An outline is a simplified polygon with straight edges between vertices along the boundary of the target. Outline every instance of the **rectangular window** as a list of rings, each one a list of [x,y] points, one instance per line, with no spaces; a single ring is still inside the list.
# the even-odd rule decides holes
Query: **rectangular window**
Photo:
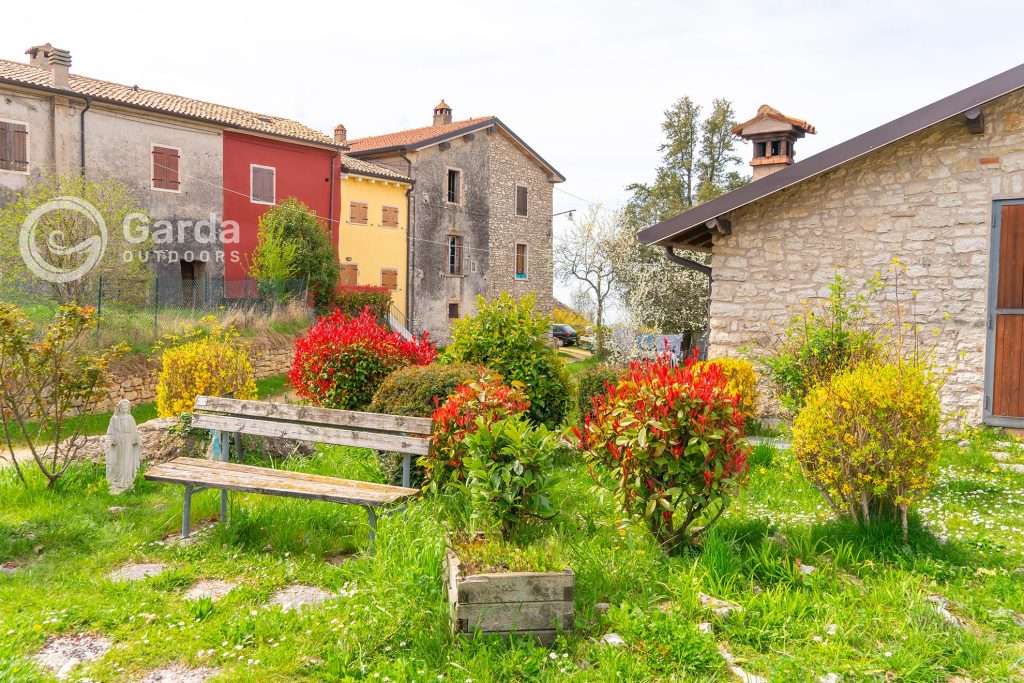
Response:
[[[515,244],[515,279],[520,280],[526,280],[528,277],[528,249],[526,244]]]
[[[767,156],[767,142],[754,142],[754,154],[755,158],[761,158]]]
[[[399,227],[399,210],[397,207],[389,206],[384,206],[382,209],[382,226],[387,227]]]
[[[4,170],[22,173],[27,173],[29,169],[28,150],[28,129],[26,124],[12,121],[0,121],[0,170]]]
[[[448,303],[448,319],[459,319],[459,303]]]
[[[151,148],[152,164],[152,189],[178,192],[180,189],[180,150],[177,148],[153,144]]]
[[[448,274],[453,275],[463,275],[463,239],[461,236],[451,235],[448,239]]]
[[[777,156],[782,153],[781,148],[781,142],[777,140],[772,140],[770,146],[771,156]]]
[[[272,167],[250,164],[251,176],[251,191],[250,198],[252,203],[273,205],[276,201],[276,169]]]
[[[361,202],[350,202],[350,223],[364,225],[368,224],[368,204]]]
[[[340,269],[340,276],[339,281],[342,286],[346,286],[353,287],[358,285],[358,264],[342,263]]]
[[[393,291],[398,289],[398,270],[386,268],[381,270],[381,286]]]
[[[447,202],[455,204],[461,204],[461,171],[454,169],[448,169],[447,174]]]
[[[521,185],[516,185],[515,206],[515,211],[516,215],[525,217],[528,216],[528,188]]]

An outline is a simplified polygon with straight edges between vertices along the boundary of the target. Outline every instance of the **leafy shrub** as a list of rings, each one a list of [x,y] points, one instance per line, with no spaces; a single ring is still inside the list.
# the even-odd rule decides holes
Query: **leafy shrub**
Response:
[[[388,375],[374,395],[368,410],[375,412],[414,417],[430,417],[439,406],[461,385],[480,377],[483,368],[474,365],[458,363],[454,364],[444,364],[434,363],[426,366],[417,365],[401,368]]]
[[[830,287],[830,294],[827,305],[820,311],[810,311],[792,321],[779,348],[771,355],[762,358],[783,406],[793,412],[798,411],[803,405],[808,393],[816,386],[827,381],[834,375],[860,362],[874,358],[879,350],[874,332],[871,328],[868,301],[881,290],[881,280],[876,278],[869,281],[864,291],[855,295],[850,292],[849,282],[837,273]]]
[[[238,343],[236,330],[215,327],[209,334],[163,350],[161,357],[161,371],[157,381],[156,396],[157,410],[160,417],[173,417],[192,411],[196,397],[200,395],[229,396],[238,399],[256,399],[257,395],[254,372],[245,348]]]
[[[721,367],[716,364],[673,366],[667,357],[633,363],[618,384],[610,387],[606,396],[595,398],[593,412],[574,431],[585,457],[614,489],[626,513],[643,517],[660,544],[669,548],[681,542],[693,542],[718,519],[747,473],[749,448],[743,440],[745,415],[739,407],[737,395],[726,390],[727,381]],[[703,518],[702,528],[692,526]]]
[[[382,323],[386,322],[392,299],[390,290],[384,287],[362,286],[346,286],[338,289],[334,298],[334,306],[350,317],[358,316],[364,309],[369,308],[378,320]]]
[[[318,306],[327,306],[334,295],[340,272],[337,258],[328,236],[328,230],[310,208],[294,197],[289,197],[263,214],[259,220],[258,245],[253,255],[253,262],[250,272],[264,291],[282,297],[292,279],[307,287]]]
[[[726,390],[731,393],[738,394],[740,398],[739,407],[749,419],[757,415],[758,399],[757,376],[752,362],[743,359],[728,357],[723,357],[697,363],[699,365],[711,363],[719,366],[726,378]]]
[[[0,303],[0,421],[5,445],[13,452],[12,442],[25,442],[51,489],[57,483],[84,443],[81,434],[82,422],[69,420],[69,416],[81,412],[90,412],[106,394],[107,380],[106,369],[119,348],[103,354],[91,354],[85,350],[88,334],[95,324],[95,309],[69,305],[61,306],[40,340],[26,314],[13,304]],[[27,483],[22,467],[12,453],[11,463],[21,481]]]
[[[369,405],[374,393],[389,374],[402,366],[430,364],[436,356],[436,350],[430,343],[426,332],[421,338],[409,340],[379,324],[370,309],[364,309],[358,317],[348,317],[340,309],[318,319],[305,336],[296,340],[294,357],[289,377],[299,396],[321,406],[340,409],[360,410]]]
[[[476,418],[475,430],[468,434],[463,441],[465,452],[464,465],[467,477],[467,485],[472,501],[472,517],[478,519],[494,519],[499,525],[503,536],[508,537],[516,527],[529,518],[548,519],[555,514],[548,495],[553,458],[559,446],[557,436],[542,425],[535,427],[521,414],[490,422],[483,415]]]
[[[805,475],[837,513],[849,516],[865,525],[880,519],[900,519],[906,536],[908,508],[928,490],[940,444],[939,433],[941,414],[937,379],[925,364],[869,362],[837,374],[827,383],[812,390],[793,425],[793,450]]]
[[[477,314],[455,322],[450,343],[445,352],[445,358],[450,361],[481,364],[499,373],[508,381],[522,383],[530,401],[530,416],[535,422],[556,426],[565,418],[571,399],[568,376],[556,351],[545,343],[549,330],[549,321],[535,312],[535,297],[525,296],[517,301],[504,292],[500,297],[489,302],[479,297]]]
[[[461,385],[432,415],[433,424],[430,453],[420,460],[426,470],[428,486],[436,492],[450,483],[465,481],[466,437],[481,427],[528,410],[530,404],[521,384],[513,382],[511,386],[504,384],[499,376],[484,373],[476,380]]]
[[[614,365],[602,363],[584,368],[576,376],[578,384],[577,393],[577,403],[580,415],[585,415],[591,411],[593,397],[606,394],[606,384],[614,384],[623,373],[623,369]]]

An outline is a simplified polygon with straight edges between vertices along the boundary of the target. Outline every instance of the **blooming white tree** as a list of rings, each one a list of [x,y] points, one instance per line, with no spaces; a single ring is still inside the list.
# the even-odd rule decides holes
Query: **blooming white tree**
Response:
[[[618,229],[618,214],[610,214],[597,205],[592,205],[583,214],[579,222],[573,222],[567,234],[560,239],[555,249],[555,275],[563,282],[570,283],[574,282],[589,295],[594,305],[595,339],[595,350],[598,355],[604,355],[606,348],[606,330],[605,315],[613,294],[615,282],[615,272],[611,262],[613,246]]]

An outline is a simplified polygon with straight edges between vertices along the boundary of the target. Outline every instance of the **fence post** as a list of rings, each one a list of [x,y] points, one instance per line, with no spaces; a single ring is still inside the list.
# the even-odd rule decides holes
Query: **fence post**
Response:
[[[154,280],[154,319],[153,324],[154,336],[153,341],[156,342],[159,337],[158,330],[159,293],[159,275]]]
[[[103,294],[103,284],[102,275],[99,275],[97,281],[97,298],[96,319],[95,342],[96,347],[100,348],[100,335]]]

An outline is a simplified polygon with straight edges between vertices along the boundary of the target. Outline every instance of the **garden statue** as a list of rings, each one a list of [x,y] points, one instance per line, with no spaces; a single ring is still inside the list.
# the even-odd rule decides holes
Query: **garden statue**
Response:
[[[115,412],[110,421],[106,437],[106,476],[111,493],[118,494],[133,487],[135,477],[141,463],[141,440],[135,421],[131,414],[129,401],[123,398],[117,405]]]

